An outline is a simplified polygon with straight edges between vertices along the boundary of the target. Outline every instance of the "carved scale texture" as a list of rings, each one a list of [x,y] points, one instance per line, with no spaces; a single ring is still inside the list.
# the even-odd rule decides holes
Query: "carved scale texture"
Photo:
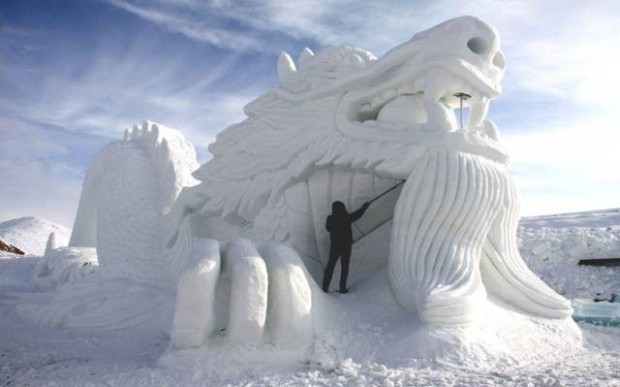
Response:
[[[189,174],[197,165],[193,146],[176,130],[144,121],[142,128],[135,126],[131,131],[127,130],[123,140],[112,142],[96,154],[91,163],[87,172],[71,239],[70,246],[96,247],[102,275],[128,278],[165,284],[169,279],[162,257],[162,235],[165,215],[183,187],[197,183]]]

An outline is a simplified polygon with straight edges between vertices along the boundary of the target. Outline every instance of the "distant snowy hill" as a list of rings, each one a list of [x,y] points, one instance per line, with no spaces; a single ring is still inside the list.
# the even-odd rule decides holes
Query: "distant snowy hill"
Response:
[[[520,226],[527,228],[573,228],[578,227],[597,228],[620,225],[620,208],[614,209],[596,210],[590,211],[548,215],[528,217],[521,218]]]
[[[57,236],[57,240],[60,245],[67,245],[71,230],[61,225],[42,219],[31,217],[24,217],[6,221],[0,224],[0,239],[19,248],[27,254],[38,255],[43,255],[45,250],[47,240],[50,233],[56,232]]]

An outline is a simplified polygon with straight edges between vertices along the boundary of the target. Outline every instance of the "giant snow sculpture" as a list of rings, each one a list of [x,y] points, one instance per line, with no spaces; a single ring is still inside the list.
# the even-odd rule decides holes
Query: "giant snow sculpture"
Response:
[[[154,129],[150,124],[127,135],[125,140],[97,156],[89,168],[71,241],[73,245],[96,246],[105,276],[154,283],[168,283],[176,291],[171,340],[176,347],[200,346],[222,325],[231,343],[258,344],[268,324],[272,343],[282,347],[304,346],[313,335],[315,313],[323,296],[315,283],[327,259],[329,238],[323,224],[335,199],[353,209],[405,180],[391,204],[373,205],[365,217],[369,225],[364,235],[379,235],[390,250],[372,251],[373,246],[360,244],[359,253],[388,256],[389,281],[396,300],[430,326],[460,325],[472,322],[487,303],[487,293],[491,293],[525,313],[546,318],[563,318],[571,314],[570,304],[528,270],[517,250],[518,196],[506,170],[508,156],[499,143],[496,126],[486,118],[490,100],[500,95],[505,64],[497,32],[475,17],[459,17],[422,32],[378,59],[366,50],[349,47],[328,47],[315,54],[305,48],[296,64],[286,52],[279,57],[278,72],[281,83],[244,107],[247,119],[224,130],[209,148],[214,158],[193,173],[199,184],[179,188],[194,183],[187,173],[193,165],[178,134]],[[468,94],[469,123],[458,129],[454,113],[459,104],[458,92]],[[177,138],[172,152],[161,138]]]
[[[330,47],[316,54],[304,49],[296,66],[288,54],[282,54],[277,68],[282,83],[245,107],[248,119],[223,131],[209,148],[215,157],[193,175],[203,183],[187,190],[177,203],[174,226],[167,236],[174,260],[187,255],[182,223],[194,217],[222,221],[231,229],[227,239],[240,234],[257,242],[276,241],[290,243],[311,266],[313,261],[326,262],[327,241],[324,221],[333,200],[342,200],[352,209],[402,179],[407,179],[394,212],[389,258],[389,273],[394,294],[401,305],[413,311],[429,324],[461,324],[470,320],[476,307],[484,304],[485,290],[495,293],[526,312],[554,318],[571,315],[570,305],[527,269],[517,250],[518,197],[506,172],[507,155],[498,143],[496,126],[486,118],[490,100],[500,94],[504,62],[497,33],[482,21],[471,17],[461,17],[424,31],[379,59],[363,50],[346,47]],[[470,119],[465,130],[457,130],[454,110],[459,105],[458,92],[469,94]],[[207,235],[216,234],[207,226],[197,232]]]

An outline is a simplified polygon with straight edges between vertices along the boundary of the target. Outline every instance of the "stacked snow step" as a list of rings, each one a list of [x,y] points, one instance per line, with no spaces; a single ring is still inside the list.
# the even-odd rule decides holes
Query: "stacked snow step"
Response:
[[[282,348],[297,348],[308,344],[313,334],[311,315],[313,292],[307,271],[303,269],[301,258],[295,251],[285,245],[266,245],[261,247],[261,255],[251,241],[244,239],[233,240],[221,251],[217,240],[202,238],[194,241],[190,257],[178,283],[175,310],[171,336],[173,347],[180,348],[199,347],[207,343],[216,326],[216,304],[219,299],[228,300],[227,340],[237,345],[259,345],[267,336],[275,346]],[[218,286],[220,282],[230,280],[230,286]]]

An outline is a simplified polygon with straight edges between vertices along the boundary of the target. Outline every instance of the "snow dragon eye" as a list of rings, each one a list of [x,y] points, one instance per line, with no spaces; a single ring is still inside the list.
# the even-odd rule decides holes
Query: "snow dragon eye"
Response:
[[[480,55],[487,53],[488,49],[488,45],[484,39],[479,37],[474,37],[470,39],[469,39],[467,43],[468,48],[474,53]]]

